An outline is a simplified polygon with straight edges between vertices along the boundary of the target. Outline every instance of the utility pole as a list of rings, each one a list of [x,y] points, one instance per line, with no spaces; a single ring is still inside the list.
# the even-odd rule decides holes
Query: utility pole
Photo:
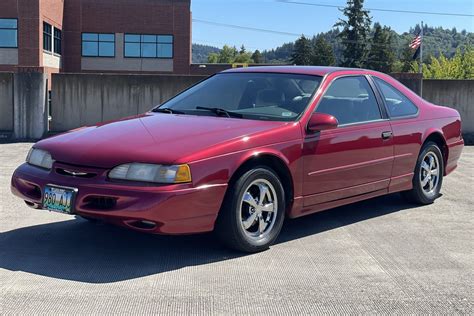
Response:
[[[421,27],[420,36],[421,40],[420,45],[420,52],[419,73],[421,77],[420,82],[420,96],[423,97],[423,48],[424,36],[423,25],[423,21],[421,21]]]

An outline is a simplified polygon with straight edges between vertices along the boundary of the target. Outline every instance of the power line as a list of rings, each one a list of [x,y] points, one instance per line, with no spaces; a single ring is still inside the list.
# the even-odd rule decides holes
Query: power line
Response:
[[[453,16],[468,17],[474,17],[474,14],[454,13],[442,12],[422,11],[400,10],[391,9],[375,8],[364,8],[367,10],[372,11],[376,11],[396,13],[420,14],[429,15]],[[340,9],[345,7],[344,6],[338,5],[321,4],[315,3],[298,1],[286,0],[273,0],[276,2],[299,5],[312,6],[323,7],[336,8]]]
[[[302,35],[301,33],[296,33],[286,32],[268,29],[258,28],[232,24],[223,23],[205,20],[197,19],[193,19],[193,22],[211,25],[230,28],[237,29],[252,31],[281,35],[285,35],[294,37],[298,37]],[[364,41],[350,40],[346,40],[338,39],[335,43],[367,43]],[[372,43],[371,45],[383,47],[392,47],[396,44],[389,45],[383,44],[376,44]],[[431,36],[425,35],[424,37],[433,37]],[[435,37],[437,36],[432,36]]]
[[[198,19],[194,19],[191,21],[198,23],[206,24],[210,25],[219,26],[238,29],[244,30],[255,31],[259,32],[275,34],[291,36],[301,36],[302,34],[293,33],[289,32],[279,31],[267,29],[251,27],[249,27],[238,25],[222,23],[205,20]]]

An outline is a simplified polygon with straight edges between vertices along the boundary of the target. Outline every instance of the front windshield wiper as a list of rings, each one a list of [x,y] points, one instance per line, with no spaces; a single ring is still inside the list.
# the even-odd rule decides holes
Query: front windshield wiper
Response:
[[[156,108],[152,110],[152,112],[159,113],[177,114],[185,114],[185,112],[180,111],[169,108]]]
[[[212,107],[207,107],[197,106],[196,109],[201,110],[207,110],[212,112],[219,116],[220,116],[224,115],[230,118],[232,117],[237,118],[243,118],[243,116],[242,114],[226,110],[222,108]]]

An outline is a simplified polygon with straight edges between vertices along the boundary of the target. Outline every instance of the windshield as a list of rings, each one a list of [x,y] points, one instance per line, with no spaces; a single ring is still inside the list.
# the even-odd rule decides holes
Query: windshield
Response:
[[[265,73],[223,73],[214,76],[202,82],[187,90],[160,106],[159,110],[170,109],[179,114],[207,115],[233,117],[258,120],[291,121],[296,120],[306,108],[323,78],[318,76],[291,74]]]

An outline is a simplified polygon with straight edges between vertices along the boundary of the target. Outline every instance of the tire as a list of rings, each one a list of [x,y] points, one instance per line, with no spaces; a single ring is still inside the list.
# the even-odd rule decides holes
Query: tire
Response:
[[[76,216],[87,221],[90,223],[97,223],[100,221],[97,219],[88,217],[80,215],[78,215]]]
[[[428,142],[423,146],[420,154],[417,160],[413,180],[413,190],[402,192],[402,194],[408,201],[423,205],[432,204],[440,195],[440,191],[442,186],[444,170],[444,162],[442,153],[437,144],[433,142]],[[430,164],[432,160],[434,164]]]
[[[257,166],[243,174],[229,189],[225,198],[216,223],[216,232],[221,242],[233,249],[244,252],[253,253],[265,250],[275,241],[281,230],[284,220],[286,207],[285,200],[285,193],[280,180],[273,170],[264,166]],[[263,204],[260,198],[263,194]]]

